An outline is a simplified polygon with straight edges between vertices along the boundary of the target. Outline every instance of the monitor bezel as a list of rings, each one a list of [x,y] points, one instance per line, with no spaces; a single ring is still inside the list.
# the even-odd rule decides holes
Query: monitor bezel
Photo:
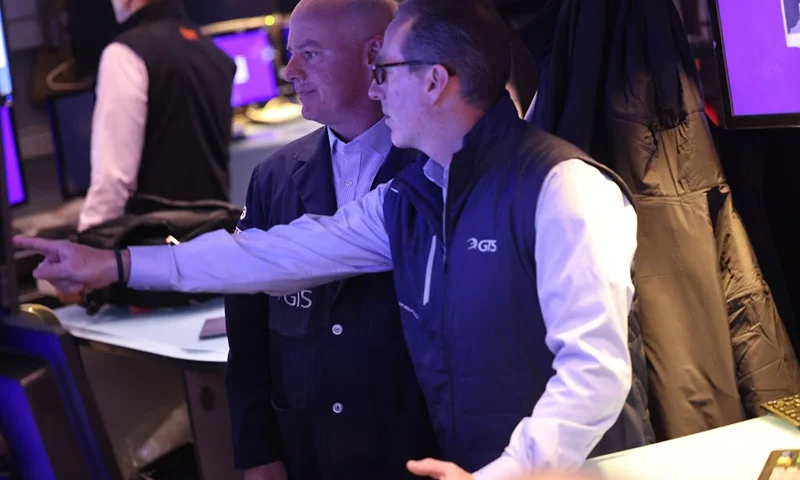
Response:
[[[735,115],[733,109],[733,102],[728,71],[724,37],[721,26],[721,20],[719,12],[719,0],[709,0],[714,40],[716,42],[715,53],[720,68],[717,69],[719,73],[721,100],[723,111],[721,122],[726,129],[753,129],[776,128],[800,128],[800,112],[796,113],[753,115]]]

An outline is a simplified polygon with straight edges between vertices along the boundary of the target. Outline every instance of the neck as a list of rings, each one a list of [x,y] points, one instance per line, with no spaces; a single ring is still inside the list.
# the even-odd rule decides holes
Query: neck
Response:
[[[442,115],[442,120],[438,122],[439,128],[429,130],[430,134],[425,146],[421,150],[430,158],[445,167],[449,166],[455,154],[462,149],[464,138],[475,126],[485,113],[486,111],[469,105],[461,105],[460,108],[451,109]]]
[[[349,142],[366,131],[378,122],[383,116],[380,104],[373,102],[368,103],[358,108],[348,109],[349,113],[348,118],[338,122],[329,124],[328,127],[332,129],[343,142]]]

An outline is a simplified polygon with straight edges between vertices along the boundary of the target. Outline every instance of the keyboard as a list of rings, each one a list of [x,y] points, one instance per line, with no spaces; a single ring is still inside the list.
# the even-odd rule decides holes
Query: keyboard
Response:
[[[777,416],[782,420],[788,423],[796,428],[800,428],[800,394],[788,396],[778,399],[762,403],[761,407],[765,410]]]

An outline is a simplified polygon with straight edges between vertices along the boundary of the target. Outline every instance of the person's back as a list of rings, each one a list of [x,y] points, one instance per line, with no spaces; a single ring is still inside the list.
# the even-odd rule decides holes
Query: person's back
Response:
[[[98,97],[93,128],[92,153],[92,182],[81,217],[80,230],[120,216],[130,195],[134,193],[153,195],[170,200],[228,200],[229,188],[228,164],[232,114],[230,99],[236,66],[233,60],[204,36],[185,18],[181,7],[170,0],[157,0],[142,7],[121,25],[121,32],[104,52],[98,82]]]
[[[235,63],[208,38],[203,36],[185,20],[174,14],[170,2],[162,1],[142,9],[139,23],[121,34],[115,41],[126,45],[142,58],[148,68],[148,111],[138,192],[157,195],[177,200],[228,199],[228,164],[232,111],[230,100]],[[188,181],[180,181],[189,173]]]

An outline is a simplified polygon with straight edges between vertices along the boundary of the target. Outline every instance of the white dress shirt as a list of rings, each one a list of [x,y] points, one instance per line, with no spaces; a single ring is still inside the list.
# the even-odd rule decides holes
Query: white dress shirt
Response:
[[[148,105],[148,72],[143,60],[128,47],[114,41],[104,49],[99,65],[96,92],[96,102],[93,116],[91,142],[91,182],[79,218],[78,231],[121,216],[131,193],[137,189],[137,181],[144,141]]]
[[[502,456],[474,474],[478,480],[510,478],[520,473],[542,468],[567,468],[579,466],[618,417],[630,389],[632,372],[627,342],[627,320],[633,293],[631,267],[636,247],[637,218],[634,210],[617,185],[594,167],[575,159],[562,162],[550,171],[543,184],[537,206],[535,249],[538,295],[547,332],[545,342],[554,355],[554,374],[529,417],[520,420]],[[278,296],[356,275],[392,270],[392,258],[383,215],[383,198],[395,194],[388,183],[382,185],[359,200],[346,205],[331,217],[306,215],[287,225],[276,226],[266,232],[254,228],[233,236],[223,231],[212,232],[179,246],[131,247],[130,288],[143,289],[238,293],[265,292]]]
[[[333,171],[334,186],[337,202],[337,207],[341,207],[364,196],[369,192],[378,173],[392,147],[391,138],[391,131],[385,123],[384,117],[371,127],[349,142],[345,142],[338,138],[331,128],[327,128]]]

